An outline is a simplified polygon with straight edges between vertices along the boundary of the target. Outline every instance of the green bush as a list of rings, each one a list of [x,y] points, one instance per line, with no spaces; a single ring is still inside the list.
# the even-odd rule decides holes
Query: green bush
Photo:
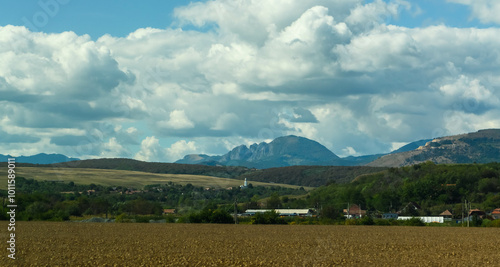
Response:
[[[424,226],[426,225],[421,219],[416,217],[412,217],[411,219],[407,220],[404,221],[404,225],[409,226]]]
[[[497,220],[492,221],[490,225],[490,227],[500,227],[500,219],[495,219]]]
[[[345,225],[357,225],[357,221],[354,219],[346,219],[345,221]]]
[[[115,217],[115,222],[118,223],[127,223],[131,222],[131,221],[125,213],[121,213],[121,214]]]
[[[211,210],[213,209],[205,209],[201,211],[189,214],[186,221],[190,223],[214,223],[227,224],[234,223],[234,219],[233,218],[227,211],[219,209]]]
[[[360,225],[374,225],[375,223],[372,217],[370,216],[364,216],[359,222]]]
[[[488,219],[484,219],[482,222],[481,226],[484,227],[491,227],[492,221]]]
[[[391,224],[392,223],[388,220],[384,219],[376,219],[375,221],[374,219],[375,225],[382,226],[390,226]]]
[[[262,213],[258,213],[254,215],[251,221],[252,224],[286,224],[286,221],[282,218],[280,218],[278,213],[277,213],[273,210],[270,211]]]
[[[164,218],[166,221],[166,223],[174,223],[176,222],[176,218],[175,216],[170,214],[170,215],[165,216]]]

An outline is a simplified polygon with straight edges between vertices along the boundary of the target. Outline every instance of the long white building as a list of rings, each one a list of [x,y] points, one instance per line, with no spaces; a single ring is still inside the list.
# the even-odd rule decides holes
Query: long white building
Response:
[[[314,212],[313,209],[275,209],[273,210],[281,216],[312,216]],[[243,215],[251,216],[256,214],[257,213],[262,213],[272,211],[272,209],[247,209]]]

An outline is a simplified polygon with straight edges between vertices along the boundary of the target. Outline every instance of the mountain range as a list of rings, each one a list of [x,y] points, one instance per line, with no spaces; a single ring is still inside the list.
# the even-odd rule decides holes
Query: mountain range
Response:
[[[434,139],[427,142],[423,145],[413,150],[383,156],[366,165],[380,167],[396,167],[412,165],[428,161],[431,161],[437,164],[475,163],[500,162],[500,129],[488,129],[472,133],[443,137]]]
[[[293,136],[285,136],[274,139],[271,143],[263,142],[259,144],[254,144],[249,147],[242,145],[236,147],[227,153],[221,156],[193,155],[188,155],[182,159],[174,163],[193,164],[198,164],[234,166],[242,166],[262,169],[274,167],[279,167],[301,165],[332,165],[332,162],[337,162],[339,157],[322,145],[315,141],[303,137]]]
[[[358,166],[367,164],[386,154],[367,155],[356,157],[352,156],[341,158],[336,155],[324,146],[317,142],[306,138],[291,135],[276,138],[270,143],[263,142],[258,144],[254,144],[249,147],[242,145],[236,147],[224,155],[214,156],[210,156],[202,154],[190,154],[174,163],[191,164],[235,166],[242,166],[261,169],[276,167],[281,167],[303,165],[334,166]],[[402,152],[411,150],[430,140],[422,140],[407,145],[396,151]]]
[[[16,163],[20,163],[43,164],[49,164],[65,162],[80,160],[77,158],[71,158],[61,154],[49,154],[41,153],[35,155],[29,156],[25,156],[13,157],[9,155],[4,155],[0,154],[0,162],[7,162],[9,158],[15,158]]]
[[[419,140],[408,144],[388,154],[367,155],[356,157],[352,156],[343,158],[339,157],[318,142],[294,135],[279,137],[269,143],[254,144],[249,147],[242,145],[236,147],[224,155],[214,156],[199,154],[190,154],[175,163],[191,164],[237,166],[262,169],[276,167],[303,165],[338,166],[360,166],[365,165],[375,167],[395,167],[411,165],[427,161],[431,161],[435,163],[483,163],[500,161],[500,129],[488,129],[466,134],[430,139]]]
[[[242,145],[236,147],[224,155],[211,156],[202,154],[191,154],[175,162],[179,164],[192,164],[214,166],[241,166],[249,168],[263,169],[279,167],[306,165],[329,166],[352,166],[395,167],[406,166],[428,161],[438,164],[467,163],[477,163],[500,162],[500,129],[489,129],[471,133],[421,140],[410,143],[390,153],[360,156],[356,157],[352,156],[342,158],[336,155],[324,146],[317,142],[306,138],[292,135],[279,137],[268,143],[264,142],[250,146]],[[49,164],[80,160],[76,158],[71,158],[61,154],[48,154],[42,153],[37,155],[16,157],[16,163]],[[5,162],[12,156],[0,154],[0,162]]]

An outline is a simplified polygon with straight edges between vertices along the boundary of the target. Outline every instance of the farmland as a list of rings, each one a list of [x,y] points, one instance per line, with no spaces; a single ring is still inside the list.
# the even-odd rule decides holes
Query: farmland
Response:
[[[2,241],[4,254],[0,259],[0,266],[18,265],[23,266],[34,264],[41,265],[61,265],[124,266],[129,265],[162,266],[311,266],[352,265],[400,266],[404,265],[419,266],[465,266],[490,264],[498,264],[500,260],[498,252],[498,229],[490,228],[395,227],[331,226],[223,225],[193,224],[112,224],[61,222],[19,222],[16,228],[17,244],[17,259],[14,261],[7,258],[6,243]],[[2,230],[1,239],[7,240],[6,232]]]
[[[195,186],[218,188],[236,187],[244,183],[240,180],[200,175],[174,174],[161,174],[135,171],[119,170],[96,169],[82,168],[65,168],[55,167],[51,168],[45,167],[22,167],[16,169],[18,176],[36,180],[73,182],[79,184],[90,184],[92,183],[107,186],[121,186],[138,188],[142,188],[146,185],[155,184],[164,184],[168,182],[184,185],[189,183]],[[251,181],[254,186],[278,186],[286,188],[300,188],[300,186],[284,184],[259,182]],[[0,185],[0,189],[6,189],[7,183],[3,181]],[[0,173],[7,173],[7,167],[0,168]],[[313,187],[303,187],[307,190],[311,190]]]

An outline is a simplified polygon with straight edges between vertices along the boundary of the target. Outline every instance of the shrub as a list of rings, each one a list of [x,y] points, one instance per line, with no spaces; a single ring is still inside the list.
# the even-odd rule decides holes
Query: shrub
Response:
[[[174,215],[168,214],[170,215],[165,216],[165,219],[167,223],[175,223],[176,221],[176,217]]]
[[[278,213],[277,213],[273,210],[270,211],[262,213],[258,213],[254,215],[251,221],[252,224],[286,224],[286,221],[282,218],[280,218]]]
[[[382,226],[390,226],[391,224],[392,223],[388,220],[384,219],[376,219],[375,221],[374,219],[375,225]]]
[[[370,216],[365,216],[362,218],[361,219],[359,223],[362,225],[374,225],[375,223],[372,217]]]
[[[128,216],[124,213],[119,214],[121,215],[116,216],[115,221],[115,222],[120,223],[128,223],[132,221],[127,217]]]
[[[500,219],[499,219],[492,221],[490,225],[490,227],[500,227]]]
[[[484,219],[482,222],[481,226],[484,227],[491,227],[492,223],[492,221],[488,219]]]
[[[346,219],[345,221],[345,225],[357,225],[357,221],[354,219]]]
[[[416,217],[412,217],[411,219],[404,221],[404,225],[409,226],[424,226],[426,225],[421,219]]]

